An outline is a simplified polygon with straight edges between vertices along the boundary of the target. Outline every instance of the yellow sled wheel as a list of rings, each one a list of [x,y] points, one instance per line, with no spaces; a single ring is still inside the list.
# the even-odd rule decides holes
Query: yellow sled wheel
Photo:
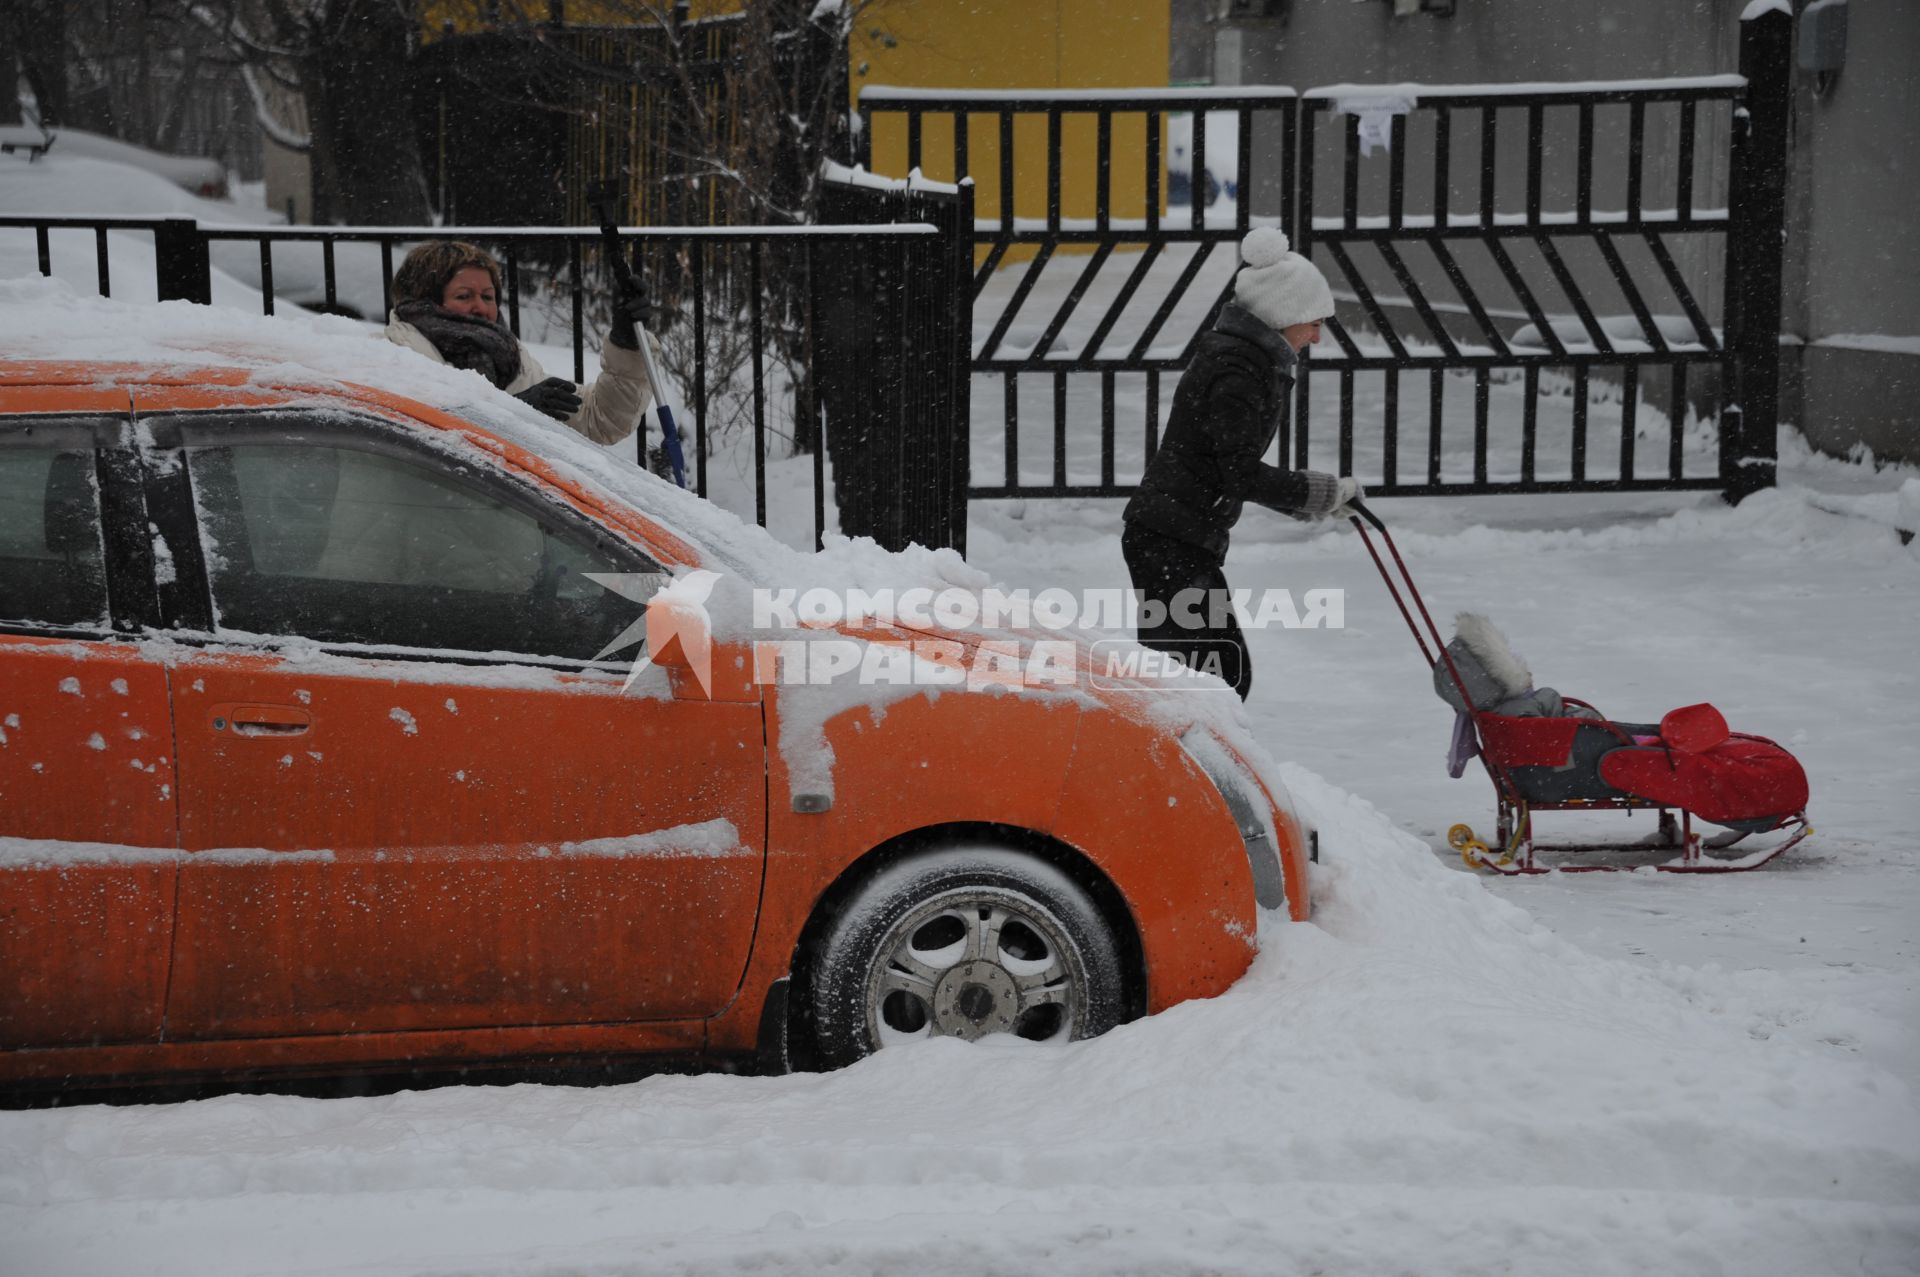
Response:
[[[1512,853],[1503,853],[1496,857],[1491,848],[1475,838],[1460,849],[1463,863],[1470,869],[1486,868],[1504,872],[1515,862]]]

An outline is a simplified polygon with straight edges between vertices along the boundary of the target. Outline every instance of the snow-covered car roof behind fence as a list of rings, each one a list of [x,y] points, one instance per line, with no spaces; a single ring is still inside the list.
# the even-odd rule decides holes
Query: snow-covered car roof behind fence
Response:
[[[25,125],[0,125],[0,145],[10,145],[20,149],[47,146],[45,154],[107,161],[144,170],[196,196],[224,195],[228,184],[226,170],[217,159],[166,153],[89,131],[67,127],[47,129]]]

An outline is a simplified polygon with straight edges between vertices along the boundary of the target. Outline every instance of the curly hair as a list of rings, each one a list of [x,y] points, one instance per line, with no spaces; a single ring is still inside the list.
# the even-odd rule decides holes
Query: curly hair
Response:
[[[503,291],[499,264],[491,254],[472,243],[442,240],[422,243],[410,251],[395,274],[392,283],[392,298],[394,307],[413,301],[423,301],[437,306],[441,304],[447,284],[461,270],[476,266],[488,272],[497,294]]]

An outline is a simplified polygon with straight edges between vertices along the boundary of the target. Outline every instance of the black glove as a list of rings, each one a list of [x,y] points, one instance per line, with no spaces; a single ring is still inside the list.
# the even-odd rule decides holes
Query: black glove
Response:
[[[637,275],[629,275],[617,288],[613,301],[613,318],[608,340],[613,344],[629,350],[638,350],[640,346],[639,330],[648,324],[650,312],[644,287]]]
[[[574,383],[558,377],[551,377],[518,393],[514,397],[558,421],[565,422],[582,406],[582,400]]]

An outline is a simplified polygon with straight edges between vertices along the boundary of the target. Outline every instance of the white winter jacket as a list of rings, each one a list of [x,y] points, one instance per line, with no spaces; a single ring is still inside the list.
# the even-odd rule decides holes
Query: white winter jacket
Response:
[[[607,342],[601,351],[602,371],[600,377],[580,391],[584,403],[564,424],[594,443],[610,444],[630,436],[653,398],[642,353]],[[394,343],[413,350],[439,363],[447,361],[420,329],[391,313],[384,335]],[[523,341],[519,344],[520,372],[504,390],[514,395],[543,381],[549,376]],[[657,359],[660,347],[654,342],[653,351]]]

